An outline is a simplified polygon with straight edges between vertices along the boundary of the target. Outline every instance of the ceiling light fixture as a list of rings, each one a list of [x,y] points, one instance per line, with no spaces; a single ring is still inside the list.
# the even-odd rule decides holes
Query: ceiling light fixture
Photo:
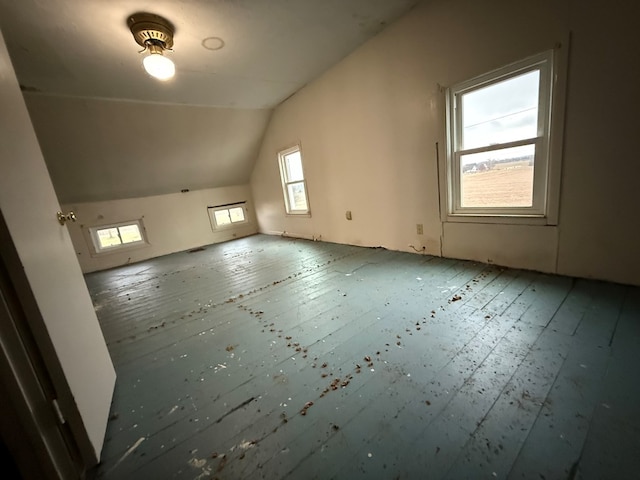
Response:
[[[139,53],[146,52],[150,54],[143,59],[143,65],[148,74],[160,80],[166,81],[175,75],[175,66],[172,60],[163,54],[166,51],[172,51],[173,42],[174,28],[172,24],[164,18],[154,14],[146,13],[137,13],[130,16],[128,20],[128,24],[136,43],[145,48]]]

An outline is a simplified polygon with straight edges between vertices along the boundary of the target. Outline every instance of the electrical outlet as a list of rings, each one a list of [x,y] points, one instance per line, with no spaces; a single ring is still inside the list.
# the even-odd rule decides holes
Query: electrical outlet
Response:
[[[416,231],[418,235],[422,235],[424,233],[423,230],[423,224],[416,224]]]

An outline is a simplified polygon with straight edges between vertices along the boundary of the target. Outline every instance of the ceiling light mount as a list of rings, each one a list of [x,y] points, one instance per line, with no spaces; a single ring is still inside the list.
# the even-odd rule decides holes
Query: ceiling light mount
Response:
[[[142,12],[131,15],[128,19],[128,25],[135,40],[143,49],[140,53],[146,52],[150,54],[144,59],[143,64],[146,71],[152,76],[161,80],[167,80],[173,77],[175,73],[175,67],[172,61],[162,54],[166,51],[171,51],[173,44],[173,37],[175,30],[174,26],[167,20],[159,15]]]
[[[170,50],[173,45],[173,37],[175,30],[173,26],[169,21],[158,15],[140,12],[129,16],[128,24],[136,42],[146,49],[151,45],[158,45],[166,50]]]

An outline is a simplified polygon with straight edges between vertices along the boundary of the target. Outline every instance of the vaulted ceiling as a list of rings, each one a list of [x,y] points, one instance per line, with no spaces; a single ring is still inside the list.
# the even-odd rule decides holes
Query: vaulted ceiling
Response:
[[[314,79],[412,7],[417,0],[0,0],[0,24],[60,201],[90,201],[173,192],[183,188],[204,188],[247,182],[272,108]],[[176,77],[166,83],[150,78],[141,66],[142,57],[127,25],[128,16],[141,10],[164,16],[176,26],[174,52],[169,54],[176,64]]]

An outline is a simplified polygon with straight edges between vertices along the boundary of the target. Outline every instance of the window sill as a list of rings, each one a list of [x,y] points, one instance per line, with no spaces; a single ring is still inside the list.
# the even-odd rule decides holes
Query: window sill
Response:
[[[307,213],[285,213],[286,218],[287,217],[298,218],[309,218],[311,217],[311,213],[309,212]]]
[[[519,225],[542,226],[549,226],[556,225],[556,223],[551,222],[549,218],[545,216],[535,215],[497,215],[459,214],[454,215],[447,215],[443,221],[447,223],[467,223],[490,224],[504,224]]]

